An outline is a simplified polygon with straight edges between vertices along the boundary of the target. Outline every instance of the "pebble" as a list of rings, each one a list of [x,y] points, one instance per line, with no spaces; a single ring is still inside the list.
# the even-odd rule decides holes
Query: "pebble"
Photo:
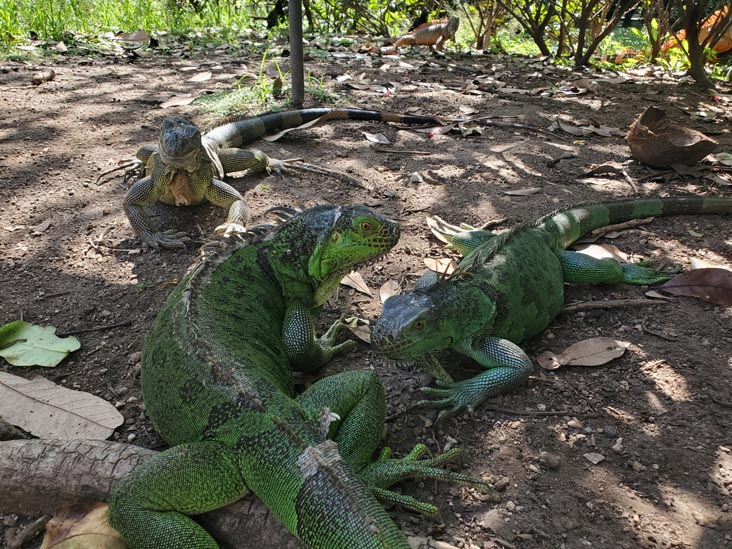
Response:
[[[567,426],[573,429],[575,429],[579,430],[583,427],[581,422],[575,418],[573,418],[567,422]]]
[[[127,437],[127,441],[129,442],[133,442],[137,437],[138,436],[134,433],[130,433]]]
[[[516,505],[512,500],[511,502],[510,500],[506,502],[505,506],[508,511],[513,512],[516,510]]]
[[[555,470],[559,468],[561,464],[561,456],[547,452],[541,452],[539,459],[539,462],[548,469]]]
[[[601,454],[597,453],[587,453],[582,456],[593,464],[596,465],[600,463],[605,460],[605,456]]]

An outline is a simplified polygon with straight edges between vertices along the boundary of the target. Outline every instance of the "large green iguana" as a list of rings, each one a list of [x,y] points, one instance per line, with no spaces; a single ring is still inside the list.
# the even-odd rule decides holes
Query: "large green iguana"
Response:
[[[673,275],[638,265],[620,263],[613,258],[597,259],[580,253],[565,250],[569,245],[592,230],[611,224],[652,216],[687,214],[732,213],[732,198],[660,198],[656,199],[636,199],[587,205],[564,209],[499,235],[480,230],[444,234],[465,257],[450,278],[439,279],[434,272],[428,272],[418,281],[414,290],[388,299],[372,332],[372,340],[388,357],[404,361],[423,360],[437,381],[438,388],[422,388],[423,394],[434,399],[421,403],[443,408],[437,419],[451,416],[464,409],[472,410],[487,398],[500,394],[525,382],[533,368],[531,360],[516,344],[541,333],[563,308],[563,283],[617,283],[650,284],[667,280]],[[448,349],[469,356],[488,370],[468,380],[454,382],[438,362],[436,353]]]
[[[313,108],[264,114],[224,124],[202,135],[198,127],[189,119],[182,117],[169,118],[163,121],[158,144],[144,146],[137,151],[138,165],[145,164],[145,176],[130,188],[124,199],[124,209],[132,227],[142,241],[153,248],[184,248],[189,239],[185,234],[174,229],[160,232],[142,208],[157,201],[178,206],[199,204],[206,200],[228,209],[227,223],[216,228],[217,233],[243,232],[247,217],[247,210],[242,195],[231,186],[219,180],[226,174],[248,170],[285,172],[298,169],[300,165],[270,158],[260,150],[245,150],[238,147],[271,133],[299,126],[307,122],[349,119],[356,120],[395,122],[405,124],[442,124],[438,119],[428,116],[409,115],[354,109]]]
[[[194,268],[168,298],[145,341],[142,358],[142,385],[145,407],[154,425],[172,448],[148,460],[118,485],[110,501],[110,521],[132,548],[216,548],[214,540],[188,516],[217,508],[253,492],[289,530],[311,548],[409,548],[403,536],[378,502],[376,496],[428,514],[437,508],[386,489],[406,477],[435,478],[485,486],[481,481],[437,467],[457,454],[453,451],[428,459],[419,459],[425,447],[420,444],[404,459],[391,459],[387,451],[371,462],[384,427],[385,407],[383,388],[372,371],[354,371],[326,377],[295,398],[291,368],[309,372],[323,365],[335,354],[355,347],[355,342],[333,343],[343,324],[338,321],[319,339],[314,338],[313,319],[346,272],[387,252],[399,239],[398,225],[364,207],[318,206],[296,215],[271,234],[246,246],[237,245]]]

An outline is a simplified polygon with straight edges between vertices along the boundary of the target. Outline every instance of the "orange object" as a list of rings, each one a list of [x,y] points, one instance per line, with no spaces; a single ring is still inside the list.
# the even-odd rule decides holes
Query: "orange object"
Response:
[[[725,7],[715,11],[701,23],[699,34],[699,41],[704,42],[712,32],[719,21],[726,16],[730,8]],[[715,43],[710,46],[718,55],[726,52],[732,50],[732,25],[730,25],[722,36]],[[684,29],[675,34],[675,39],[664,43],[661,47],[661,51],[665,51],[673,47],[678,47],[680,41],[687,37]]]

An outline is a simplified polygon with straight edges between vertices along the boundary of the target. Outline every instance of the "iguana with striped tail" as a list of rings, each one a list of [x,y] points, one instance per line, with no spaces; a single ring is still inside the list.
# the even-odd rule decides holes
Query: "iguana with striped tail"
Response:
[[[313,319],[347,272],[386,253],[399,239],[399,225],[362,206],[319,206],[295,215],[269,235],[245,245],[235,245],[195,267],[169,296],[144,343],[142,358],[142,389],[146,409],[156,429],[172,447],[149,460],[120,482],[110,500],[110,523],[120,531],[130,548],[216,548],[216,542],[188,516],[217,508],[254,492],[280,521],[308,547],[328,549],[359,548],[409,548],[404,537],[375,497],[426,513],[436,512],[435,507],[389,490],[390,485],[406,478],[434,478],[483,486],[482,481],[438,467],[458,454],[454,451],[422,460],[423,444],[402,459],[392,459],[387,450],[374,462],[371,457],[382,435],[385,413],[384,389],[371,371],[352,371],[323,378],[295,397],[292,370],[313,371],[329,361],[334,354],[354,348],[355,342],[334,343],[343,324],[337,320],[319,340],[314,335]]]
[[[423,361],[437,381],[438,388],[422,388],[423,394],[432,399],[420,403],[442,408],[438,420],[449,417],[465,409],[471,411],[487,398],[500,394],[524,383],[533,369],[532,360],[516,345],[542,332],[563,308],[563,283],[628,283],[645,285],[669,280],[674,274],[652,269],[642,265],[621,263],[612,258],[596,259],[584,254],[565,250],[569,245],[592,230],[608,225],[653,216],[732,213],[732,198],[647,198],[592,204],[564,209],[498,235],[483,230],[461,231],[455,227],[441,231],[458,251],[466,255],[452,275],[441,279],[433,272],[428,272],[418,281],[414,290],[388,299],[372,332],[372,341],[388,357],[402,361]],[[451,350],[472,358],[488,370],[470,379],[455,383],[436,359],[436,352]]]
[[[429,116],[410,115],[355,109],[312,108],[263,114],[223,124],[203,134],[192,121],[184,117],[174,117],[163,120],[157,145],[144,146],[137,151],[137,160],[104,173],[100,177],[117,170],[137,165],[145,165],[145,176],[134,183],[124,198],[124,210],[134,231],[143,242],[153,248],[184,248],[190,240],[184,231],[171,230],[159,231],[144,211],[144,207],[158,201],[178,206],[196,205],[206,201],[228,209],[227,222],[215,228],[217,233],[244,232],[247,219],[247,209],[242,195],[234,188],[221,180],[225,175],[246,170],[288,172],[304,169],[312,171],[328,171],[302,163],[276,160],[257,150],[246,150],[239,147],[271,133],[294,128],[309,122],[321,123],[332,120],[356,120],[393,122],[405,124],[443,124],[439,119]]]

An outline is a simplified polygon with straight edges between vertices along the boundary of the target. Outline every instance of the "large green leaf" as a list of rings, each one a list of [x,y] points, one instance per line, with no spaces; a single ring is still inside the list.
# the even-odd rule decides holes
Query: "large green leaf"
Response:
[[[32,324],[19,320],[8,324],[0,328],[0,355],[12,365],[19,366],[37,366],[52,367],[58,365],[70,352],[80,349],[80,341],[74,337],[59,338],[55,334],[56,328],[51,326],[41,326]]]

